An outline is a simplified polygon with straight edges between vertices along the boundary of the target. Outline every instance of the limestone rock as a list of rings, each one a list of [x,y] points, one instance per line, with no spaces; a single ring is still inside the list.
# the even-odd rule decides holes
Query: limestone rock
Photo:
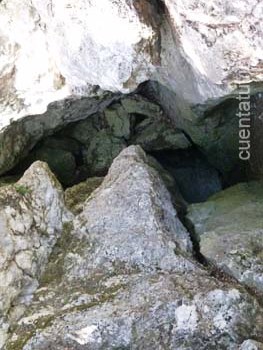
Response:
[[[183,1],[165,0],[163,7],[158,1],[146,2],[141,0],[131,3],[127,0],[123,1],[103,0],[99,2],[79,0],[74,2],[40,0],[28,1],[14,0],[10,1],[4,0],[0,4],[0,10],[2,58],[0,67],[1,77],[1,110],[4,114],[5,121],[31,114],[43,113],[49,103],[67,97],[75,93],[86,96],[90,95],[95,86],[114,92],[132,92],[140,83],[153,78],[162,82],[190,105],[202,104],[229,95],[233,90],[236,82],[262,82],[262,49],[261,2],[242,0],[237,5],[228,3],[227,1],[195,4],[193,0]],[[33,50],[35,42],[39,50]]]
[[[6,345],[6,350],[43,350],[48,348],[61,350],[66,348],[74,350],[88,348],[100,350],[107,349],[183,349],[208,349],[235,350],[248,339],[262,339],[263,312],[255,298],[249,295],[239,286],[217,280],[195,263],[191,256],[191,246],[188,234],[178,219],[172,206],[170,196],[156,171],[149,165],[146,156],[139,146],[131,146],[123,151],[114,161],[102,185],[91,194],[84,204],[84,210],[75,218],[72,227],[68,227],[55,246],[39,288],[26,312],[12,331]]]
[[[56,130],[58,130],[65,126],[69,123],[78,120],[84,119],[97,112],[102,110],[112,102],[114,98],[110,94],[104,93],[88,98],[68,99],[51,104],[44,114],[35,115],[25,118],[21,118],[4,127],[0,126],[0,174],[6,172],[14,167],[21,159],[25,157],[40,140],[48,136]],[[1,121],[5,121],[1,116]]]
[[[169,150],[186,149],[190,147],[190,143],[186,137],[181,131],[177,130],[171,125],[166,121],[159,118],[155,120],[149,118],[138,124],[135,130],[135,134],[130,143],[140,145],[144,150],[152,152],[154,151]]]
[[[100,283],[100,293],[92,294],[86,287],[73,304],[73,298],[60,309],[51,306],[29,312],[26,317],[20,320],[16,335],[20,341],[8,341],[7,350],[42,350],[54,347],[59,350],[92,348],[98,350],[122,348],[147,349],[145,350],[160,349],[170,350],[177,349],[188,350],[197,348],[202,350],[206,349],[233,350],[238,349],[241,343],[250,336],[262,337],[262,330],[260,326],[262,319],[262,312],[255,300],[248,295],[205,276],[200,277],[197,272],[184,275],[159,273],[152,275],[116,276]],[[42,303],[36,300],[33,304],[35,308],[39,308]],[[48,290],[42,297],[42,301],[47,300]]]
[[[74,227],[79,236],[88,238],[90,247],[87,251],[85,259],[80,259],[73,267],[73,274],[82,274],[83,270],[90,270],[102,268],[114,269],[114,264],[119,264],[124,267],[151,270],[158,268],[170,270],[180,265],[173,251],[177,249],[187,252],[191,252],[191,243],[188,233],[179,220],[173,207],[170,195],[155,169],[147,165],[147,159],[145,154],[139,146],[130,146],[123,151],[114,161],[103,183],[87,201],[84,205],[83,212],[74,220]]]
[[[241,183],[213,196],[206,202],[202,204],[195,204],[190,206],[188,212],[188,218],[193,225],[196,233],[200,240],[200,245],[201,253],[209,260],[247,286],[262,293],[263,291],[263,240],[262,227],[263,223],[262,218],[263,185],[262,182],[253,182],[249,183]]]
[[[84,164],[88,167],[90,176],[101,176],[105,175],[113,160],[126,146],[126,142],[113,136],[112,136],[105,131],[101,129],[91,141],[87,149],[83,150]]]
[[[262,25],[260,18],[262,11],[262,4],[256,0],[240,0],[237,6],[226,1],[196,4],[193,0],[182,1],[172,0],[146,2],[142,0],[130,1],[111,0],[91,1],[80,0],[76,1],[22,0],[1,0],[0,5],[0,40],[1,50],[0,73],[0,149],[0,173],[7,171],[32,148],[39,139],[73,120],[80,120],[97,111],[101,102],[105,102],[121,93],[133,92],[141,83],[149,80],[157,82],[163,89],[159,102],[169,111],[168,115],[189,134],[194,142],[206,150],[210,157],[217,148],[213,132],[206,134],[206,127],[201,127],[196,134],[188,124],[193,121],[195,128],[206,110],[222,101],[233,97],[239,83],[250,83],[252,91],[262,91]],[[232,158],[236,156],[232,131],[226,126],[229,131],[225,137],[222,129],[220,140],[227,148],[230,159],[226,163],[225,167],[233,166]],[[221,171],[224,167],[223,152],[217,152],[218,163]],[[204,145],[201,141],[205,135],[204,144],[208,138],[209,144]],[[17,136],[16,145],[12,142],[14,134]]]
[[[263,72],[261,63],[263,55],[262,25],[261,20],[263,8],[262,2],[256,0],[252,1],[242,0],[230,3],[226,0],[219,2],[213,0],[208,2],[202,1],[196,2],[192,0],[164,0],[166,7],[167,25],[163,24],[162,43],[162,65],[167,68],[167,72],[161,70],[161,74],[164,73],[164,79],[171,87],[170,89],[178,92],[184,100],[189,101],[191,105],[202,104],[214,99],[219,99],[231,94],[235,89],[237,83],[244,84],[253,81],[262,82]]]
[[[68,218],[68,213],[64,205],[63,196],[63,192],[59,184],[45,163],[35,162],[31,167],[16,184],[5,186],[0,188],[0,231],[1,239],[0,262],[0,323],[4,322],[4,318],[9,314],[10,315],[19,303],[24,303],[29,301],[38,285],[38,279],[43,271],[53,247],[55,244],[63,229],[63,224]],[[2,345],[4,334],[0,335],[0,347]]]
[[[83,0],[55,2],[34,0],[30,1],[13,0],[9,1],[3,0],[0,4],[1,44],[3,56],[0,63],[1,111],[6,123],[10,117],[17,118],[25,115],[43,113],[49,103],[76,94],[90,96],[95,85],[104,90],[128,92],[136,88],[138,84],[148,79],[158,55],[156,47],[157,35],[151,24],[152,21],[150,15],[148,24],[139,14],[135,6],[128,1],[120,1],[104,0],[99,3],[94,1],[88,2]],[[145,10],[151,11],[152,6],[148,5]]]
[[[252,340],[247,340],[241,345],[240,350],[262,350],[263,348],[263,343],[260,343],[256,341]]]

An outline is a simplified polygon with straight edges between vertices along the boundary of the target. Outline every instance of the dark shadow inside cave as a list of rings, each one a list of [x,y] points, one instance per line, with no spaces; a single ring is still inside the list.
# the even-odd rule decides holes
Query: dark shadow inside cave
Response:
[[[152,154],[158,161],[174,178],[184,199],[189,203],[196,203],[205,201],[208,197],[221,190],[222,190],[222,178],[219,172],[211,165],[209,163],[203,154],[197,148],[189,148],[191,149],[173,151],[169,150],[158,152],[153,152]]]
[[[238,145],[234,137],[238,132],[235,114],[236,102],[232,99],[227,101],[207,112],[197,125],[204,144],[201,152],[201,146],[196,146],[186,131],[176,129],[157,103],[139,95],[133,95],[113,103],[102,112],[94,114],[83,120],[71,123],[52,135],[41,139],[24,159],[4,176],[18,178],[34,161],[39,160],[46,161],[65,189],[93,177],[101,177],[105,176],[114,158],[126,147],[132,144],[138,144],[150,155],[155,158],[172,177],[184,200],[188,203],[202,202],[215,193],[242,181],[248,181],[254,178],[249,167],[237,162],[235,166],[229,171],[223,172],[216,167],[218,154],[223,158],[238,159],[235,153],[238,149]],[[254,146],[253,153],[254,167],[261,162],[256,159],[262,152]],[[252,143],[260,145],[259,133],[254,133]],[[253,127],[261,130],[261,120],[259,117],[254,123]],[[257,104],[262,103],[262,98],[258,97]],[[221,144],[214,142],[218,138]],[[207,149],[206,144],[211,145]]]
[[[185,150],[174,150],[168,149],[159,151],[147,152],[150,155],[155,158],[168,173],[174,178],[175,182],[185,201],[189,203],[193,203],[205,201],[211,195],[223,189],[222,175],[207,161],[207,159],[195,146]],[[78,140],[68,137],[67,129],[63,130],[52,136],[44,139],[39,142],[29,154],[26,158],[25,158],[6,175],[12,176],[20,176],[35,160],[41,160],[46,162],[62,184],[64,188],[72,186],[93,176],[105,176],[107,172],[90,173],[89,169],[85,164],[84,155],[86,151],[84,147]]]

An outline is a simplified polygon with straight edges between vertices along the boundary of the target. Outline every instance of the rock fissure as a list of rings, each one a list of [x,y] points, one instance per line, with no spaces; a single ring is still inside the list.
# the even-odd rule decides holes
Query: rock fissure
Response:
[[[0,0],[0,272],[0,350],[88,349],[97,350],[129,349],[162,350],[263,350],[263,228],[262,86],[263,76],[262,5],[259,0],[218,1],[172,0],[66,0]],[[239,140],[250,134],[244,142],[251,152],[249,162],[239,160]],[[242,105],[238,99],[245,85],[249,91],[249,103]],[[244,109],[250,114],[249,128],[236,113]]]

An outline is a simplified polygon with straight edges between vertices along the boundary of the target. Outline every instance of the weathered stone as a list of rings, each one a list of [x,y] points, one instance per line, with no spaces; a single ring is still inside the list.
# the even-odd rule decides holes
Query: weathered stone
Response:
[[[147,116],[148,118],[157,119],[162,115],[162,111],[159,105],[155,103],[153,103],[142,98],[139,95],[135,96],[137,95],[134,96],[129,98],[129,97],[125,98],[120,101],[125,110],[128,114],[138,114],[143,116]]]
[[[110,278],[100,283],[100,293],[92,294],[87,288],[70,300],[61,309],[47,306],[48,292],[41,297],[40,289],[38,299],[46,302],[46,307],[28,315],[20,321],[17,331],[18,340],[9,341],[7,350],[42,350],[54,347],[59,350],[89,348],[99,350],[120,348],[125,349],[133,348],[150,350],[155,349],[206,349],[235,350],[248,336],[262,337],[262,330],[260,326],[262,319],[262,312],[255,300],[237,289],[225,286],[206,276],[200,277],[197,272],[184,275],[158,273],[154,275],[142,276],[138,274],[129,277],[124,275]],[[37,300],[34,307],[39,307],[42,302]]]
[[[105,121],[110,132],[114,137],[128,139],[130,138],[131,128],[130,121],[130,117],[129,115],[121,105],[117,104],[116,104],[106,109],[105,109],[104,113],[105,117]]]
[[[108,131],[100,130],[96,135],[91,141],[87,149],[83,150],[83,156],[84,164],[88,166],[90,176],[102,176],[106,174],[114,158],[126,147],[126,143],[122,140],[111,135],[106,132]]]
[[[160,69],[160,73],[163,78],[164,84],[177,93],[177,100],[184,100],[190,102],[190,105],[203,104],[213,100],[218,100],[231,94],[239,84],[245,84],[253,81],[262,82],[262,52],[258,48],[263,48],[262,25],[259,19],[262,14],[262,3],[256,0],[252,1],[242,0],[238,3],[229,3],[225,0],[219,3],[213,0],[209,2],[201,1],[197,3],[192,0],[181,1],[175,0],[164,0],[166,7],[166,20],[162,24],[162,66],[166,67],[167,71]]]
[[[131,146],[123,151],[114,161],[102,185],[96,192],[95,197],[91,196],[85,204],[83,211],[74,222],[75,228],[80,236],[88,237],[92,249],[87,251],[85,259],[81,259],[73,268],[75,274],[81,275],[85,269],[91,270],[101,268],[114,269],[114,261],[126,267],[150,270],[159,268],[170,270],[176,267],[179,263],[174,254],[174,250],[179,248],[185,251],[191,250],[191,242],[187,232],[180,222],[172,205],[170,195],[155,170],[148,165],[146,155],[139,146]],[[164,245],[164,236],[167,241]],[[98,249],[101,254],[96,254]]]
[[[0,230],[1,240],[0,263],[0,318],[3,323],[3,317],[11,314],[11,307],[15,308],[18,303],[24,303],[29,301],[38,285],[38,279],[43,271],[49,255],[63,229],[63,223],[68,219],[68,213],[64,205],[62,189],[52,173],[50,171],[45,163],[35,162],[32,166],[16,184],[7,186],[0,188]],[[0,348],[3,344],[4,334],[1,334],[0,341]]]
[[[17,120],[5,127],[1,128],[0,133],[0,174],[2,174],[13,168],[22,158],[24,158],[41,139],[46,137],[56,130],[74,121],[84,119],[93,114],[101,110],[102,110],[112,102],[113,98],[110,94],[98,94],[97,97],[77,99],[65,100],[49,105],[48,109],[44,114],[40,115],[31,116]]]
[[[191,145],[187,138],[181,131],[177,130],[166,121],[159,118],[159,120],[150,119],[144,121],[137,126],[135,130],[135,136],[131,139],[130,143],[140,145],[144,150],[149,151],[172,150],[189,148]]]
[[[127,0],[123,1],[104,0],[100,3],[91,1],[87,3],[83,0],[55,3],[39,0],[30,1],[12,0],[3,0],[0,5],[1,41],[0,88],[1,131],[0,136],[0,173],[7,171],[34,146],[41,137],[74,120],[82,119],[83,115],[76,107],[68,111],[68,103],[59,103],[59,109],[45,113],[49,104],[69,98],[83,107],[83,102],[77,96],[87,97],[86,103],[91,105],[92,113],[85,107],[88,116],[96,111],[99,101],[109,98],[105,91],[114,93],[134,91],[140,83],[151,80],[164,87],[163,95],[158,99],[163,108],[168,109],[170,118],[185,125],[190,121],[194,123],[193,128],[199,129],[196,141],[191,126],[183,127],[197,145],[213,136],[213,132],[205,133],[206,127],[196,127],[200,115],[209,108],[228,98],[232,98],[237,90],[237,83],[251,83],[251,94],[257,91],[262,91],[262,53],[260,49],[262,42],[260,15],[263,6],[256,1],[240,0],[239,6],[213,2],[212,4],[196,4],[191,0],[185,2],[172,0],[147,2],[140,0],[131,3]],[[217,158],[221,169],[228,167],[235,151],[232,131],[226,125],[227,135],[220,134],[220,143],[227,146],[229,157],[224,166],[223,152],[217,150],[216,140],[212,139],[211,144],[205,145],[212,159],[213,151],[217,151]],[[27,116],[27,126],[12,123]],[[94,22],[95,17],[103,25],[99,30]],[[17,135],[16,146],[12,143],[13,135]],[[75,40],[74,30],[78,33],[78,41]],[[34,50],[35,42],[39,50]],[[12,126],[7,130],[2,128]]]
[[[1,77],[0,81],[2,106],[6,121],[12,114],[15,118],[30,114],[43,113],[48,103],[67,97],[73,92],[88,96],[96,85],[105,90],[127,92],[134,90],[139,84],[152,78],[164,83],[190,105],[202,104],[213,99],[219,99],[228,95],[235,89],[235,83],[257,81],[262,81],[261,52],[259,48],[262,47],[260,15],[262,11],[261,3],[241,1],[240,6],[231,5],[225,6],[225,2],[208,4],[196,4],[191,0],[180,2],[173,0],[164,0],[165,10],[155,1],[148,3],[139,0],[131,4],[127,1],[104,0],[100,3],[81,0],[73,2],[50,3],[42,0],[26,1],[15,0],[9,1],[4,0],[0,2],[1,10],[1,42],[2,46]],[[103,25],[98,31],[94,18],[99,19]],[[75,30],[78,34],[78,41],[73,40]],[[33,48],[35,42],[38,46],[37,53]]]
[[[252,340],[247,340],[241,345],[240,350],[263,350],[263,343],[260,343],[256,341]]]
[[[65,133],[79,142],[83,145],[83,150],[84,162],[88,168],[89,176],[105,175],[113,160],[127,144],[138,144],[148,151],[152,151],[168,149],[184,149],[189,147],[190,143],[182,132],[177,129],[166,120],[160,107],[144,98],[134,94],[134,97],[124,98],[119,102],[114,103],[109,107],[105,109],[103,113],[97,113],[83,121],[77,123],[66,129]]]
[[[262,327],[263,313],[257,301],[238,286],[212,278],[192,260],[188,234],[180,223],[172,206],[169,194],[155,170],[150,166],[144,153],[139,147],[131,146],[123,151],[114,161],[102,185],[86,200],[83,211],[75,218],[73,227],[65,232],[54,249],[40,286],[29,308],[13,330],[6,345],[6,350],[43,350],[48,348],[61,350],[67,348],[76,350],[84,348],[101,349],[177,349],[188,350],[197,348],[202,350],[207,349],[235,350],[249,338],[262,339],[263,335]]]
[[[209,260],[233,276],[239,281],[249,287],[263,293],[263,235],[262,231],[263,221],[262,203],[263,199],[263,186],[262,182],[253,182],[249,183],[242,183],[232,187],[211,197],[206,203],[190,205],[187,217],[194,226],[195,231],[200,240],[200,245],[201,253]]]
[[[120,1],[104,0],[100,4],[96,2],[85,3],[85,1],[52,3],[40,0],[28,1],[14,0],[10,2],[5,0],[0,2],[0,13],[2,58],[0,67],[1,77],[0,83],[1,91],[1,113],[6,120],[32,114],[43,113],[48,104],[74,94],[90,96],[95,86],[100,86],[104,90],[128,92],[136,88],[138,84],[148,79],[151,73],[157,52],[156,46],[157,36],[151,25],[154,19],[149,18],[150,23],[146,24],[137,12],[135,6],[127,1]],[[98,17],[103,25],[98,31],[96,25]],[[75,40],[74,30],[78,33],[78,41]],[[36,43],[38,50],[32,50]],[[151,8],[150,4],[145,7]]]

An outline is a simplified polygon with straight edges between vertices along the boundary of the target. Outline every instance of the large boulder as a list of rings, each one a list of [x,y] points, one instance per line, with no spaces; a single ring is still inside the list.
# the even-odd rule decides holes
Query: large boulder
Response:
[[[1,243],[0,258],[0,321],[1,325],[0,338],[0,348],[3,344],[8,326],[8,320],[16,318],[23,309],[22,305],[29,302],[33,293],[38,286],[38,281],[44,269],[52,249],[63,230],[63,225],[69,218],[69,214],[65,207],[63,197],[63,192],[58,182],[45,163],[35,162],[31,167],[17,183],[11,185],[7,185],[0,188],[0,239]]]
[[[130,349],[130,348],[152,350],[158,349],[169,350],[179,349],[186,350],[200,349],[237,350],[242,343],[242,350],[259,349],[254,341],[244,342],[251,337],[262,337],[262,311],[254,298],[230,285],[218,282],[211,278],[202,274],[197,268],[196,272],[184,274],[172,273],[167,275],[160,272],[153,275],[142,276],[138,274],[133,276],[122,275],[113,277],[94,285],[91,280],[79,295],[69,295],[67,301],[63,298],[61,303],[58,298],[52,302],[52,291],[46,290],[40,291],[26,316],[20,321],[13,339],[8,342],[6,350],[41,350],[52,349],[61,350],[68,349],[77,350],[92,349],[97,350]],[[53,291],[53,296],[58,297]]]
[[[82,210],[55,246],[47,267],[31,305],[12,331],[6,346],[6,350],[83,349],[166,349],[210,349],[235,350],[246,341],[251,343],[251,339],[262,339],[263,335],[262,329],[263,313],[256,299],[236,284],[219,281],[212,277],[193,260],[189,235],[180,222],[172,205],[170,196],[157,172],[150,164],[142,149],[137,146],[131,146],[123,151],[114,161],[103,183],[87,198]]]
[[[262,293],[263,291],[263,235],[262,231],[263,223],[263,211],[262,207],[263,199],[263,182],[252,182],[250,183],[241,183],[211,197],[207,202],[200,204],[193,204],[188,209],[188,219],[192,224],[196,234],[200,241],[200,251],[208,260],[237,279],[248,287]]]

